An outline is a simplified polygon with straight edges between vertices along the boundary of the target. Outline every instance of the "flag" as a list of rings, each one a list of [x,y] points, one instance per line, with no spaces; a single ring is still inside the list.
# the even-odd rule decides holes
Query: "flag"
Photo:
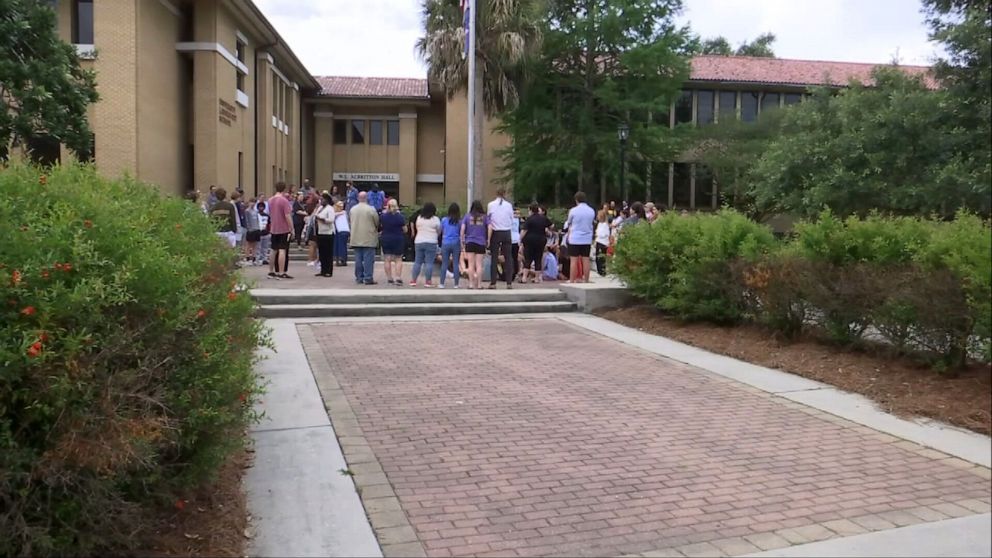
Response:
[[[465,39],[462,56],[463,61],[468,55],[470,42],[469,37],[470,31],[470,12],[471,10],[469,0],[460,0],[460,7],[463,13],[463,28],[465,32]]]

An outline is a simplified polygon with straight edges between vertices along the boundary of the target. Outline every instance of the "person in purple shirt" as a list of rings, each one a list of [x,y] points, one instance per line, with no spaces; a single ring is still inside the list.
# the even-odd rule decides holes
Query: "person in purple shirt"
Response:
[[[481,285],[483,270],[483,262],[486,251],[486,247],[489,243],[489,219],[484,210],[481,201],[477,200],[472,202],[470,210],[462,220],[460,233],[462,246],[462,251],[468,254],[469,289],[482,289]]]

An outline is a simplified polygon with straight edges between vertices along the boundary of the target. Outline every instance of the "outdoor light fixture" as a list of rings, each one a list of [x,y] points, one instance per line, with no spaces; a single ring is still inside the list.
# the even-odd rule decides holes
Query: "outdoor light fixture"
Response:
[[[617,132],[620,145],[620,166],[619,177],[622,202],[627,202],[627,196],[625,180],[625,149],[629,134],[629,127],[626,122],[622,122],[618,125]]]

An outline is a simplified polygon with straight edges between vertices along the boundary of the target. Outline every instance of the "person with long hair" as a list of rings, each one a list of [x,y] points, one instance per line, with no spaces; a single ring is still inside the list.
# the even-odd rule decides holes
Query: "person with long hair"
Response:
[[[444,290],[449,262],[451,263],[455,290],[459,288],[460,276],[461,244],[461,214],[459,204],[451,203],[448,209],[447,217],[442,220],[441,261],[441,274],[439,287]]]
[[[550,228],[552,224],[548,218],[540,213],[540,206],[536,203],[532,203],[529,208],[530,214],[524,222],[521,240],[523,247],[523,260],[521,281],[526,284],[532,265],[534,269],[534,277],[533,282],[537,283],[541,275],[544,259],[544,254]]]
[[[402,278],[403,256],[406,240],[406,222],[395,199],[391,199],[386,205],[386,209],[382,214],[380,218],[382,230],[380,235],[384,262],[384,267],[387,278],[387,283],[396,286],[402,286]]]
[[[335,244],[334,248],[335,258],[339,266],[347,266],[348,242],[350,238],[350,228],[348,216],[344,209],[344,201],[338,200],[334,202],[335,218]],[[332,200],[334,200],[334,195],[332,194]]]
[[[608,214],[607,210],[603,209],[597,213],[597,222],[595,230],[596,258],[597,273],[601,276],[606,276],[606,259],[611,237],[611,231]]]
[[[469,289],[481,289],[483,266],[488,240],[489,219],[484,210],[481,201],[476,200],[471,203],[469,212],[462,220],[460,233],[462,248],[468,256],[468,267]]]
[[[432,278],[434,263],[437,255],[438,243],[441,231],[441,222],[436,216],[436,205],[432,202],[427,202],[423,207],[420,215],[414,223],[415,260],[410,283],[411,288],[417,286],[421,269],[423,268],[425,273],[425,279],[424,288],[433,288]],[[442,267],[442,277],[446,270]]]
[[[333,277],[334,251],[335,221],[335,212],[330,193],[324,192],[321,198],[321,206],[315,216],[316,239],[319,257],[320,269],[316,276],[327,277]]]

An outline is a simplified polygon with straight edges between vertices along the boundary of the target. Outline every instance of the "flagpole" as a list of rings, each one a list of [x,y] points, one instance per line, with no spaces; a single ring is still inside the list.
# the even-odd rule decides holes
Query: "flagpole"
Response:
[[[475,111],[479,108],[475,106],[476,92],[476,0],[468,0],[468,25],[466,38],[468,55],[468,101],[467,105],[468,123],[467,203],[466,208],[470,207],[474,199],[475,186],[474,182],[475,172],[475,134],[479,132],[475,131]]]

